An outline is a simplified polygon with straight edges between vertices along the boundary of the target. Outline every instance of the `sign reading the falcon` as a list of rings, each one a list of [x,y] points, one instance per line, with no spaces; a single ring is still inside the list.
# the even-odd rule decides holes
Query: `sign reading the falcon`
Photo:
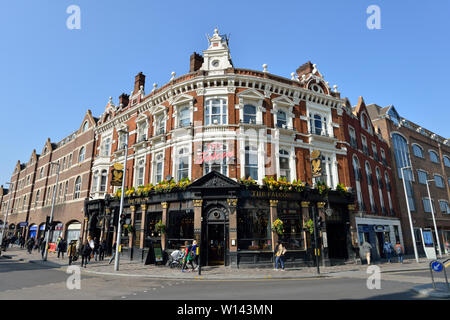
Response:
[[[224,159],[231,159],[234,157],[234,153],[231,151],[227,151],[226,147],[223,143],[219,143],[213,142],[215,143],[210,143],[206,144],[203,152],[198,152],[194,162],[196,164],[208,163],[213,162],[219,162]]]

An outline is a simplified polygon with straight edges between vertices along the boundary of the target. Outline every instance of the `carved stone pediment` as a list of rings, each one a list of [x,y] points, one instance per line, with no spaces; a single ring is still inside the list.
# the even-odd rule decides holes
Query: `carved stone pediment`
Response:
[[[231,179],[215,171],[213,171],[193,182],[189,187],[190,188],[198,189],[201,188],[235,188],[240,187],[239,183],[238,183]]]

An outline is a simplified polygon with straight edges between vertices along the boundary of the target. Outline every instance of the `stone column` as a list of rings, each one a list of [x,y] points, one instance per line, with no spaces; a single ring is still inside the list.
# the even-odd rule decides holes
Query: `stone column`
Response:
[[[271,226],[272,228],[273,223],[277,218],[277,212],[278,200],[270,200],[270,216]],[[276,245],[278,241],[278,235],[276,232],[272,232],[272,251],[275,250]]]
[[[230,267],[238,267],[238,263],[237,248],[238,250],[237,241],[237,205],[238,199],[227,199],[228,204],[230,212],[229,217],[229,239]]]
[[[168,208],[169,204],[167,202],[163,202],[161,203],[162,211],[162,223],[167,226],[167,216]],[[162,250],[165,250],[166,246],[166,233],[161,233],[161,244]]]
[[[322,226],[319,231],[319,247],[321,248],[320,257],[323,266],[331,266],[331,262],[329,258],[327,233],[326,230],[325,209],[325,202],[319,202],[318,201],[317,206],[318,217],[320,216],[322,219]]]
[[[146,224],[146,214],[147,206],[146,204],[142,204],[141,207],[141,221],[140,240],[140,249],[143,249],[145,244],[145,240]]]
[[[359,246],[358,235],[355,218],[355,210],[356,206],[352,204],[351,203],[348,207],[349,215],[348,213],[350,225],[348,225],[347,232],[347,242],[348,258],[349,260],[353,260],[358,263],[359,262],[360,262],[359,251]]]
[[[201,245],[202,219],[202,210],[203,200],[199,199],[201,200],[193,200],[194,212],[194,238],[197,242],[199,246]]]
[[[306,223],[310,218],[309,208],[310,202],[306,201],[302,201],[301,203],[302,211],[302,226],[304,231],[303,232],[304,244],[304,248],[307,252],[311,247],[311,237],[309,232],[305,230],[306,224]]]
[[[134,227],[134,222],[136,207],[133,205],[130,206],[131,216],[131,220],[130,225]],[[134,233],[132,232],[133,233],[129,233],[129,242],[128,247],[131,249],[133,246],[134,237]]]

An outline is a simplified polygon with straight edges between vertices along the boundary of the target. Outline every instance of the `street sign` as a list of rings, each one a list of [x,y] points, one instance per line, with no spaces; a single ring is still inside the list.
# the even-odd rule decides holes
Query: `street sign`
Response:
[[[442,263],[438,261],[434,261],[431,266],[433,270],[433,271],[437,272],[441,272],[443,269],[443,265]]]

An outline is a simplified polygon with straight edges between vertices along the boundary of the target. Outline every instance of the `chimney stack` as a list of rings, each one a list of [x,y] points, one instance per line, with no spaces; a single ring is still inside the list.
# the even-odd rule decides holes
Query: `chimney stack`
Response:
[[[200,69],[204,61],[203,56],[194,52],[190,57],[190,72],[192,72],[196,71]]]
[[[309,61],[308,62],[299,67],[296,71],[297,75],[298,75],[299,79],[302,79],[302,75],[306,75],[305,76],[311,73],[314,69],[314,68],[313,64]]]
[[[119,106],[127,107],[129,103],[129,95],[125,93],[122,93],[119,97]]]
[[[143,86],[145,89],[145,75],[141,72],[135,76],[135,84],[134,88],[133,95],[139,92],[141,86]]]

